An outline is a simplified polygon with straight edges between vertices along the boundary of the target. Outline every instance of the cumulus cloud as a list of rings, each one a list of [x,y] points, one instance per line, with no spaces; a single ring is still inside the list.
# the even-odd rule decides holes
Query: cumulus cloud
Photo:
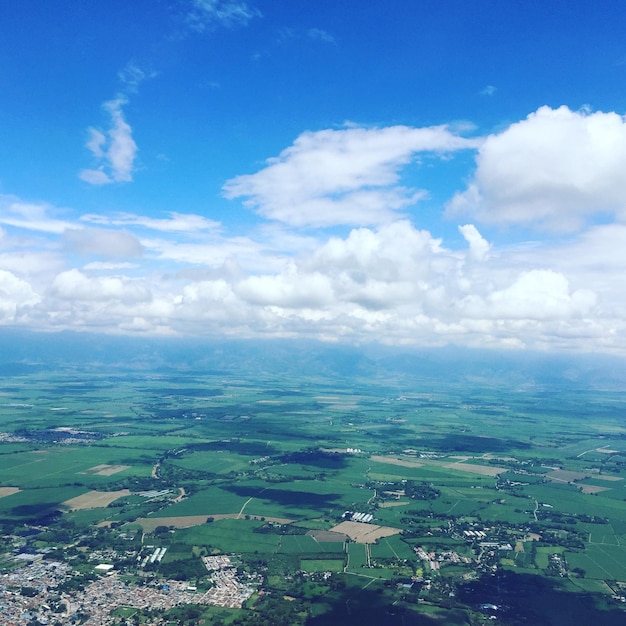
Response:
[[[384,128],[365,129],[357,127],[304,133],[276,158],[270,159],[265,168],[255,174],[239,176],[229,180],[223,188],[226,198],[245,198],[244,204],[265,217],[295,226],[368,225],[393,220],[394,213],[411,205],[424,196],[425,192],[400,185],[400,170],[419,152],[444,154],[476,146],[476,141],[458,136],[445,127],[416,128],[396,126]]]
[[[471,317],[483,317],[487,319],[526,320],[567,319],[581,317],[589,313],[596,303],[596,295],[590,290],[578,290],[571,292],[568,279],[562,274],[551,270],[530,270],[520,274],[513,283],[503,289],[491,291],[484,299],[473,295],[467,298],[463,304],[464,312]]]
[[[78,176],[87,183],[94,185],[102,185],[117,182],[131,182],[137,150],[137,146],[132,137],[132,129],[125,119],[122,108],[127,102],[125,98],[120,97],[105,103],[103,107],[109,114],[111,118],[111,125],[106,134],[98,128],[89,128],[89,136],[86,146],[90,151],[98,164],[97,169],[83,169]]]
[[[245,300],[250,303],[283,307],[288,308],[319,308],[328,305],[334,299],[334,293],[329,278],[319,273],[301,274],[294,263],[290,263],[286,271],[278,275],[263,275],[251,276],[241,281],[236,287],[236,293]]]
[[[41,299],[39,295],[35,293],[30,284],[6,270],[0,270],[0,320],[5,323],[19,321],[20,309],[24,307],[31,307],[39,303]]]
[[[559,231],[573,231],[581,227],[586,219],[596,214],[616,215],[624,219],[626,213],[626,119],[615,113],[573,111],[564,106],[554,110],[545,105],[522,121],[510,126],[501,133],[489,136],[479,148],[475,177],[466,191],[455,196],[446,208],[449,215],[471,215],[485,222],[504,224],[520,224]]]
[[[140,301],[150,300],[150,291],[139,284],[124,277],[115,276],[97,277],[90,277],[76,269],[71,269],[57,275],[51,285],[51,292],[55,297],[67,300],[76,300],[88,302],[99,302],[120,301],[131,304]]]

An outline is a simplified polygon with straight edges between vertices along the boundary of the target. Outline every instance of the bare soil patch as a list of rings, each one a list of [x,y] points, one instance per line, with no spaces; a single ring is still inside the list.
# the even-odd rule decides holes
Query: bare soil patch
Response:
[[[101,464],[88,469],[81,473],[85,474],[89,474],[103,476],[109,476],[127,469],[131,467],[127,465],[117,465]]]
[[[401,506],[405,506],[409,504],[411,504],[407,501],[390,501],[388,502],[383,502],[379,504],[380,509],[381,508],[388,508]]]
[[[378,539],[401,533],[400,529],[393,528],[364,523],[348,521],[344,521],[329,530],[332,532],[347,534],[351,539],[357,543],[375,543]]]
[[[62,503],[68,510],[81,510],[107,507],[112,502],[122,497],[131,495],[131,491],[127,489],[111,492],[107,492],[91,491],[87,493],[68,500]]]
[[[0,498],[6,497],[18,492],[21,491],[20,488],[16,487],[0,487]]]

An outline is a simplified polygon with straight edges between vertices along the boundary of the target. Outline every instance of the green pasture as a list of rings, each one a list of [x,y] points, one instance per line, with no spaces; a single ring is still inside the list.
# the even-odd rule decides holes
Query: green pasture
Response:
[[[410,505],[403,506],[380,508],[376,509],[374,523],[381,525],[386,525],[394,527],[401,527],[400,524],[402,524],[401,520],[406,517],[410,517],[410,511],[416,512],[417,508],[413,506],[414,502],[411,501]],[[423,510],[427,512],[429,509],[426,502],[420,501],[420,504],[423,505]]]
[[[236,510],[224,510],[224,506],[215,513],[238,512],[245,501],[245,513],[251,515],[292,519],[311,517],[317,518],[322,514],[340,514],[345,510],[362,506],[371,495],[369,490],[351,486],[329,479],[325,481],[317,480],[295,480],[290,482],[268,483],[261,480],[240,480],[217,489],[230,497],[217,496],[215,504],[222,505],[222,501],[230,503],[234,502],[241,503]],[[168,513],[163,513],[164,517],[172,512],[178,515],[191,515],[198,507],[199,493],[177,505],[173,505]],[[215,489],[210,489],[210,493],[215,493]],[[202,514],[207,507],[203,506]],[[182,509],[186,513],[178,513]]]
[[[605,581],[587,578],[570,578],[567,582],[566,588],[571,591],[577,593],[575,592],[597,593],[607,595],[611,595],[615,592],[604,582]]]
[[[32,522],[44,515],[52,513],[57,510],[64,501],[86,493],[87,489],[80,487],[42,487],[44,488],[29,489],[15,493],[9,496],[0,498],[0,519],[4,521],[22,519],[26,521],[31,520]]]
[[[413,560],[416,558],[414,552],[408,544],[397,536],[380,538],[377,543],[370,545],[372,559],[376,558],[406,560]]]
[[[0,455],[0,484],[7,486],[18,486],[23,488],[44,487],[52,487],[61,484],[86,483],[93,484],[113,482],[130,475],[149,475],[150,469],[137,467],[138,462],[143,460],[125,450],[113,450],[104,447],[83,445],[81,446],[62,446],[48,447],[39,450],[8,455]],[[109,476],[99,476],[85,472],[94,466],[103,464],[130,465],[130,468]]]
[[[64,518],[70,521],[80,528],[92,526],[102,521],[121,521],[119,517],[121,512],[120,509],[104,507],[106,508],[99,508],[79,510],[65,513]]]
[[[310,536],[304,535],[285,535],[280,537],[277,549],[277,552],[287,554],[299,554],[304,553],[317,552],[316,542]]]
[[[608,545],[626,545],[626,537],[619,538],[621,537],[615,532],[615,528],[613,524],[603,524],[579,523],[578,528],[587,534],[586,540],[590,543]]]
[[[157,459],[163,451],[181,449],[190,442],[188,436],[182,428],[180,435],[176,436],[164,434],[159,434],[155,437],[153,434],[139,435],[130,434],[107,438],[98,443],[103,447],[135,450],[140,450],[144,453],[146,457]]]
[[[177,541],[191,545],[206,546],[217,552],[228,553],[274,553],[278,552],[283,537],[279,535],[274,535],[255,533],[253,530],[264,523],[259,521],[240,519],[217,520],[210,524],[199,525],[188,529],[182,529],[176,532]]]
[[[343,544],[335,542],[331,544],[315,541],[311,536],[305,535],[282,535],[279,545],[278,552],[289,554],[318,553],[322,554],[343,553]]]
[[[311,573],[328,572],[326,571],[337,573],[343,571],[344,563],[343,559],[300,559],[300,569],[307,572]]]
[[[564,550],[562,547],[544,546],[540,546],[536,548],[535,565],[540,569],[547,569],[549,564],[549,560],[550,556],[556,553],[562,554]]]
[[[357,543],[348,543],[347,546],[348,558],[347,565],[349,570],[353,570],[358,568],[363,567],[367,564],[366,549],[366,545]]]
[[[33,445],[27,442],[23,443],[18,443],[0,442],[0,457],[8,455],[12,455],[32,451]],[[1,418],[0,419],[0,423],[2,423]]]
[[[233,453],[226,450],[214,450],[208,451],[197,452],[174,458],[169,461],[173,464],[190,470],[196,470],[218,474],[228,474],[234,472],[246,471],[255,468],[250,463],[251,457]]]
[[[566,557],[569,569],[582,568],[585,572],[585,577],[591,579],[626,581],[626,546],[605,545],[595,544],[588,544],[583,552],[566,552]]]
[[[226,514],[230,514],[239,513],[248,498],[243,497],[217,486],[212,486],[199,491],[177,503],[172,504],[162,509],[155,514],[155,517],[169,517],[199,515]],[[246,506],[245,513],[249,513]]]

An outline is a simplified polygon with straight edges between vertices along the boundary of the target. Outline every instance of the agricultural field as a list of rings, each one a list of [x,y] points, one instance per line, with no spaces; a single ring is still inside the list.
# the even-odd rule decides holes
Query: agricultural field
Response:
[[[542,616],[546,624],[558,623],[554,609],[566,597],[576,604],[587,600],[585,612],[597,624],[623,623],[626,586],[626,395],[622,391],[518,385],[430,379],[414,375],[365,377],[292,374],[239,364],[236,368],[170,370],[130,369],[120,376],[119,370],[62,368],[9,375],[0,380],[0,515],[5,553],[1,564],[10,571],[12,555],[42,551],[91,575],[98,562],[111,563],[115,573],[129,580],[183,581],[204,593],[213,585],[202,558],[230,554],[262,592],[238,608],[203,608],[205,623],[236,623],[262,613],[288,614],[292,624],[364,623],[383,624],[487,623],[517,624]],[[148,613],[134,612],[141,624],[149,619]]]

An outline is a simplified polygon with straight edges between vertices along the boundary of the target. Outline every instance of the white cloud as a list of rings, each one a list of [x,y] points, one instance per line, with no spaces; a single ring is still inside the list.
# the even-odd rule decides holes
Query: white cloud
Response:
[[[295,264],[290,263],[286,271],[278,275],[263,275],[251,276],[241,281],[236,287],[236,293],[249,303],[275,306],[289,308],[318,308],[323,307],[331,303],[334,297],[332,286],[328,277],[318,273],[300,274]]]
[[[61,233],[72,226],[71,222],[63,221],[49,215],[61,212],[54,207],[46,203],[25,202],[14,196],[0,194],[0,223],[8,226],[30,230],[56,234]]]
[[[89,277],[76,269],[71,269],[57,275],[51,284],[51,292],[55,297],[71,301],[80,301],[96,303],[107,302],[114,302],[134,303],[150,300],[150,291],[140,284],[121,276]]]
[[[5,270],[0,270],[0,319],[3,323],[19,321],[20,309],[27,307],[31,307],[39,303],[40,299],[39,295],[35,293],[30,285],[10,272]]]
[[[125,93],[135,93],[141,83],[148,79],[153,78],[158,74],[154,71],[142,69],[136,62],[131,61],[118,73],[118,77],[123,85]]]
[[[139,267],[139,265],[135,263],[123,262],[118,263],[112,262],[90,262],[85,265],[83,269],[87,271],[109,271],[114,270],[133,269]]]
[[[466,298],[462,305],[465,313],[471,317],[482,317],[488,319],[525,320],[570,319],[587,315],[596,304],[596,295],[590,290],[578,290],[572,293],[567,279],[563,274],[550,270],[530,270],[519,275],[513,283],[505,288],[491,292],[483,299],[475,295]]]
[[[278,252],[250,239],[218,237],[212,245],[161,242],[161,248],[146,245],[146,254],[135,263],[98,262],[85,264],[83,269],[65,269],[52,276],[41,267],[30,266],[40,283],[38,302],[29,283],[12,273],[14,289],[23,294],[21,303],[2,315],[3,323],[28,322],[42,327],[100,329],[158,334],[172,333],[296,336],[436,345],[453,342],[465,345],[548,347],[552,345],[626,350],[626,322],[623,318],[625,291],[614,287],[626,281],[611,275],[612,267],[623,267],[626,261],[619,256],[612,266],[610,252],[597,258],[604,284],[591,269],[566,261],[570,254],[581,256],[599,245],[594,237],[582,238],[567,247],[504,249],[488,243],[471,224],[461,227],[469,246],[455,251],[444,246],[442,240],[404,220],[370,228],[356,228],[343,237],[309,240],[300,254]],[[167,256],[167,273],[156,271]],[[72,257],[88,256],[92,254],[74,249]],[[616,232],[616,246],[622,240]],[[123,274],[129,269],[135,278]]]
[[[327,31],[319,28],[312,28],[307,31],[307,35],[310,39],[320,41],[325,43],[336,44],[336,40],[334,36]]]
[[[143,249],[138,239],[131,233],[124,231],[118,231],[93,228],[72,228],[65,231],[63,235],[63,242],[68,250],[82,254],[103,256],[108,258],[123,257],[134,257],[141,256]]]
[[[397,126],[385,128],[351,128],[304,133],[276,158],[268,160],[267,166],[256,174],[239,176],[228,181],[224,187],[226,198],[246,198],[245,205],[256,210],[261,216],[296,226],[366,225],[390,221],[395,212],[410,206],[423,196],[425,192],[403,187],[399,182],[401,168],[409,163],[418,152],[430,152],[444,154],[477,146],[476,141],[455,135],[445,127],[417,128]]]
[[[220,227],[220,223],[202,216],[191,214],[183,214],[172,211],[167,214],[171,217],[167,219],[160,219],[126,213],[118,213],[102,215],[96,214],[89,214],[81,217],[82,221],[104,225],[127,226],[138,226],[149,229],[165,232],[187,232],[191,233],[201,231],[217,231]]]
[[[249,3],[243,0],[192,0],[190,9],[186,17],[186,22],[190,29],[199,32],[203,31],[214,26],[224,26],[228,27],[241,25],[245,25],[253,19],[261,16],[261,12]]]
[[[471,215],[486,222],[506,224],[522,224],[559,231],[572,231],[581,227],[587,218],[602,213],[626,218],[626,119],[615,113],[601,113],[575,112],[564,106],[557,109],[542,107],[522,121],[512,125],[501,133],[489,136],[480,147],[474,179],[465,192],[456,195],[448,206],[448,215]]]
[[[12,250],[6,252],[0,255],[0,269],[8,270],[18,276],[32,281],[32,284],[38,283],[45,284],[49,275],[57,272],[65,266],[64,258],[55,250],[49,251],[38,249],[41,242],[35,241],[30,241],[25,245],[14,246]]]
[[[234,260],[243,267],[255,270],[262,268],[266,270],[275,267],[276,263],[273,259],[274,255],[262,245],[252,239],[245,237],[233,237],[195,243],[171,241],[164,239],[142,238],[141,243],[148,252],[158,260],[202,267],[210,267],[214,268],[223,265],[229,261]]]
[[[483,261],[487,256],[491,247],[491,246],[481,235],[474,225],[470,224],[462,225],[458,227],[461,233],[470,246],[470,255],[474,260]]]
[[[126,103],[125,98],[119,97],[106,103],[102,106],[111,116],[111,125],[106,134],[95,128],[89,128],[89,137],[86,146],[99,164],[98,169],[85,169],[80,172],[79,177],[90,184],[101,185],[117,182],[131,182],[137,150],[137,146],[132,137],[132,129],[125,119],[122,108]]]

